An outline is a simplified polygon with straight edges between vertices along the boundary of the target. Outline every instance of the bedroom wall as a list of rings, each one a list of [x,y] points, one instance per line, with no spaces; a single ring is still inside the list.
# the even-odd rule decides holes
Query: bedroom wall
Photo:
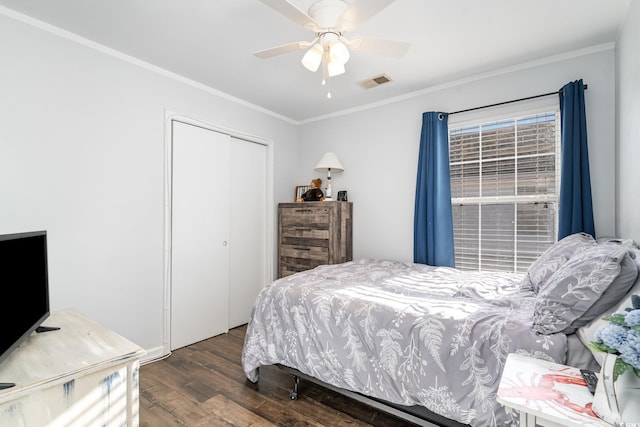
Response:
[[[174,79],[4,15],[0,12],[0,118],[0,234],[46,229],[49,237],[50,298],[52,309],[74,308],[120,333],[151,352],[162,346],[163,333],[164,181],[164,117],[167,110],[273,141],[275,201],[290,201],[293,178],[290,166],[298,161],[298,130],[296,125],[256,109]]]
[[[369,109],[298,125],[220,94],[182,82],[58,35],[0,13],[0,83],[2,124],[0,131],[0,233],[40,229],[49,230],[51,298],[52,310],[74,307],[153,352],[162,345],[163,310],[164,114],[168,110],[274,141],[274,180],[275,202],[290,201],[294,184],[307,184],[318,175],[312,168],[326,150],[336,151],[347,171],[334,175],[334,193],[345,188],[354,204],[354,254],[356,258],[377,257],[411,260],[413,244],[413,202],[421,113],[430,110],[452,111],[554,90],[571,80],[582,78],[588,83],[587,106],[597,231],[601,235],[615,234],[614,183],[616,176],[623,194],[631,194],[639,172],[633,163],[638,157],[638,54],[631,49],[632,41],[638,41],[639,5],[633,4],[617,51],[620,64],[618,83],[631,93],[619,96],[629,108],[620,114],[618,126],[620,141],[617,176],[614,168],[614,49],[604,45],[568,57],[554,58],[426,90],[421,94]],[[640,232],[636,221],[640,201],[628,199],[618,205],[619,235],[632,235],[640,242]]]
[[[631,2],[626,20],[621,31],[617,47],[617,139],[618,145],[616,170],[617,192],[617,231],[620,236],[627,236],[640,243],[640,198],[637,197],[640,180],[640,169],[638,165],[640,161],[640,53],[637,46],[640,41],[640,2]]]
[[[346,171],[332,176],[334,194],[339,190],[348,190],[349,201],[354,201],[354,258],[390,258],[411,262],[413,258],[413,218],[416,172],[422,113],[426,111],[455,111],[550,92],[558,89],[568,82],[582,78],[587,85],[586,104],[596,230],[597,235],[615,235],[615,149],[615,52],[612,44],[600,46],[554,58],[549,58],[489,75],[480,76],[427,90],[416,96],[372,108],[318,120],[301,125],[301,155],[298,183],[307,183],[315,176],[326,178],[312,169],[325,151],[335,151]],[[450,121],[462,119],[457,116],[451,116]],[[490,114],[491,110],[483,110],[483,114]],[[383,86],[372,90],[385,90]]]

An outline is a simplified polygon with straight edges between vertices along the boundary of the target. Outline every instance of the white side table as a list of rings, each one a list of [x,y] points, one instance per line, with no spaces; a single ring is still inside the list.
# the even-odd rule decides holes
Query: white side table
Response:
[[[508,355],[497,393],[497,401],[502,404],[508,409],[514,409],[520,412],[520,427],[528,427],[543,426],[547,427],[582,426],[610,426],[595,415],[591,409],[593,396],[589,391],[578,368],[571,367],[537,359],[524,355],[512,353]]]
[[[52,313],[42,326],[56,326],[62,329],[33,335],[0,364],[0,382],[14,382],[14,387],[0,391],[0,427],[36,426],[61,427],[78,426],[137,427],[139,423],[139,360],[145,352],[139,346],[74,310],[62,310]]]

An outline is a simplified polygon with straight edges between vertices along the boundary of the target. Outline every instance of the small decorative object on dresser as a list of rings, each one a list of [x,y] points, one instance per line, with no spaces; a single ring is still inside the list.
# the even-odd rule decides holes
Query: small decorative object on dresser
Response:
[[[278,249],[279,253],[278,264],[278,278],[283,277],[301,271],[307,270],[323,264],[336,264],[352,260],[352,202],[305,202],[304,204],[296,203],[281,203],[278,207]]]
[[[321,179],[317,178],[312,180],[311,185],[308,190],[301,195],[300,200],[296,200],[297,202],[302,201],[302,202],[317,201],[323,201],[325,198],[324,194],[321,188],[322,183]]]
[[[312,180],[310,186],[296,186],[296,197],[295,202],[322,201],[325,199],[323,191],[321,189],[322,184],[322,180],[318,178]]]
[[[309,185],[299,185],[295,187],[295,191],[294,200],[296,202],[301,202],[303,201],[302,196],[304,194],[312,187]]]

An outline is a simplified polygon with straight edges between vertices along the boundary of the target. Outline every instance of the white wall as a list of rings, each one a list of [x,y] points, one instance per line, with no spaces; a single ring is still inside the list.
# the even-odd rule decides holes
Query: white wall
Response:
[[[273,141],[275,201],[290,201],[293,178],[290,166],[298,162],[298,130],[296,125],[138,65],[0,14],[0,118],[0,234],[46,229],[49,237],[50,296],[52,309],[75,308],[152,352],[162,346],[163,331],[164,157],[164,117],[167,110]]]
[[[151,351],[163,346],[164,116],[167,110],[274,141],[275,202],[291,201],[294,184],[307,184],[318,175],[312,169],[325,151],[336,151],[347,171],[334,175],[334,194],[345,188],[354,204],[354,257],[380,257],[411,261],[413,248],[413,203],[422,112],[432,110],[453,111],[555,90],[568,82],[582,77],[589,86],[586,97],[597,234],[630,236],[640,241],[640,227],[637,222],[640,200],[626,197],[618,203],[618,227],[616,231],[614,206],[615,154],[615,89],[614,51],[609,47],[594,48],[582,55],[540,63],[429,90],[420,95],[366,110],[297,126],[266,113],[122,59],[0,14],[0,100],[0,233],[45,229],[49,231],[51,300],[53,310],[74,307]],[[617,178],[621,194],[633,194],[638,175],[638,66],[640,59],[631,46],[638,44],[639,6],[633,3],[618,49],[621,111],[617,128],[620,140]]]
[[[636,242],[640,242],[640,200],[638,186],[640,182],[640,52],[638,48],[640,41],[640,2],[634,0],[630,5],[626,21],[621,32],[617,46],[617,140],[618,146],[616,175],[617,183],[617,235],[633,238]]]
[[[416,175],[422,112],[428,111],[456,111],[558,90],[566,83],[582,78],[588,86],[586,97],[588,140],[591,165],[596,231],[597,235],[613,235],[615,231],[614,195],[615,137],[615,58],[613,46],[606,45],[512,69],[497,75],[456,83],[426,91],[422,95],[366,110],[304,124],[300,130],[301,149],[299,175],[299,183],[310,182],[311,178],[322,175],[314,172],[313,167],[325,151],[334,151],[342,162],[346,172],[332,175],[333,191],[347,190],[350,201],[354,202],[354,258],[380,257],[409,261],[413,260],[413,217]]]

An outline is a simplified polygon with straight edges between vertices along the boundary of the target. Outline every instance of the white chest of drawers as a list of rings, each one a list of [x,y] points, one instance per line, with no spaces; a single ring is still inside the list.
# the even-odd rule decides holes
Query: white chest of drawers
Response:
[[[0,382],[15,383],[14,387],[0,390],[0,426],[35,426],[137,426],[139,422],[138,375],[140,358],[144,353],[143,349],[74,310],[64,310],[52,313],[42,326],[60,326],[60,330],[34,334],[0,364]]]

